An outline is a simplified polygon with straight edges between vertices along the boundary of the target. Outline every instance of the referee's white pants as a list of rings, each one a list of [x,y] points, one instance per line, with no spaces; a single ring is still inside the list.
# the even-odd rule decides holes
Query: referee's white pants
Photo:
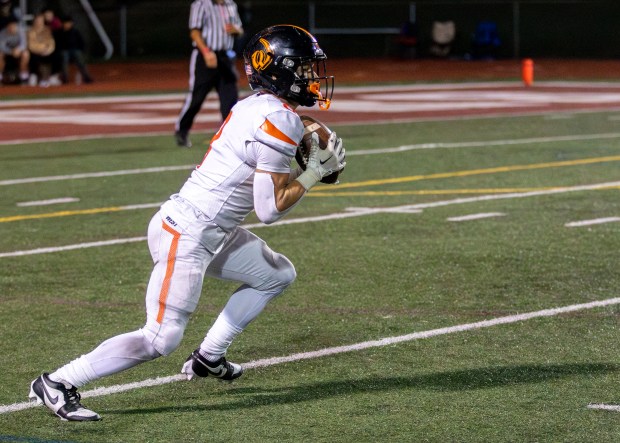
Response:
[[[225,233],[216,226],[204,220],[202,215],[181,201],[168,201],[152,219],[148,231],[148,242],[154,265],[146,295],[147,322],[142,330],[147,340],[161,355],[167,355],[179,346],[190,315],[195,310],[201,294],[204,276],[241,282],[241,286],[234,292],[220,315],[235,331],[240,332],[260,313],[270,300],[283,292],[296,278],[295,268],[286,257],[270,249],[265,242],[251,232],[239,227],[230,233]]]

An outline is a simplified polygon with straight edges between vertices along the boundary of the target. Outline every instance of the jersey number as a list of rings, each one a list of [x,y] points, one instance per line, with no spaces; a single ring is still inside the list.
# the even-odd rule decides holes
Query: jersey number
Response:
[[[220,127],[218,131],[213,137],[210,142],[209,147],[206,152],[200,165],[198,165],[198,168],[203,164],[206,158],[210,151],[211,151],[213,142],[220,138],[224,128],[229,121],[232,116],[232,111],[230,111],[227,117],[223,123]]]

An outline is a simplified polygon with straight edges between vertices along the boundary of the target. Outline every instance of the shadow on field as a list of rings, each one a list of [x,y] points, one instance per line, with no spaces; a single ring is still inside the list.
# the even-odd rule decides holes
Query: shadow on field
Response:
[[[481,368],[437,373],[406,377],[402,376],[390,377],[371,377],[360,379],[343,380],[291,386],[273,389],[264,389],[253,387],[245,388],[241,386],[227,391],[220,399],[225,400],[233,396],[242,396],[239,400],[223,403],[211,403],[213,396],[206,397],[211,402],[203,405],[171,406],[101,411],[110,414],[145,414],[149,413],[195,411],[205,410],[214,411],[222,411],[319,400],[343,395],[402,390],[406,389],[444,391],[460,391],[482,389],[523,384],[540,383],[575,376],[586,375],[590,376],[620,371],[620,365],[608,363],[576,363],[557,365],[528,365]]]

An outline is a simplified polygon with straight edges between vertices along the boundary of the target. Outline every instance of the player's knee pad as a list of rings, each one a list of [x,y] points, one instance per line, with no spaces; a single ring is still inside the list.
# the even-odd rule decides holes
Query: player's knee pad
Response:
[[[184,321],[177,319],[164,320],[163,325],[157,322],[149,319],[146,324],[142,329],[144,335],[158,353],[165,356],[168,355],[178,348],[182,340],[186,324]]]

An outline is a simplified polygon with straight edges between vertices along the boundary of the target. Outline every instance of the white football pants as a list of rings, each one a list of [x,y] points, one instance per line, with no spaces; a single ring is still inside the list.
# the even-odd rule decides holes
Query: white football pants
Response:
[[[177,197],[163,204],[161,209],[151,220],[148,230],[148,244],[154,263],[146,294],[146,325],[139,330],[117,336],[105,341],[91,352],[75,360],[56,371],[53,378],[61,378],[78,387],[92,380],[124,370],[173,351],[179,346],[190,315],[195,309],[200,298],[204,276],[242,282],[241,286],[233,293],[225,307],[201,344],[201,349],[207,353],[217,355],[224,354],[232,341],[263,309],[271,299],[282,293],[295,280],[296,274],[293,264],[285,257],[271,250],[264,241],[245,229],[239,227],[230,233],[223,232],[219,227],[207,221],[201,213]]]

